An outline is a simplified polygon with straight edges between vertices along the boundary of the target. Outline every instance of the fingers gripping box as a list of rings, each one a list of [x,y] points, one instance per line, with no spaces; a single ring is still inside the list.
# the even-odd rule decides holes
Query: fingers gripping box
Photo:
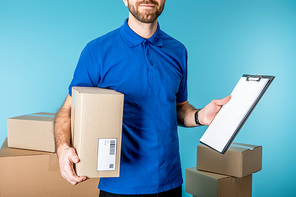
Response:
[[[75,165],[77,176],[85,176],[93,178],[96,177],[119,177],[120,167],[121,140],[122,134],[122,125],[123,111],[124,95],[113,90],[94,87],[73,87],[71,114],[71,124],[72,146],[76,149],[80,162]]]

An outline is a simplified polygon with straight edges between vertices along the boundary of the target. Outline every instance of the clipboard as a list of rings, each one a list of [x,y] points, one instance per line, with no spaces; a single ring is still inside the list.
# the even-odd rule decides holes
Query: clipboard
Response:
[[[244,74],[239,81],[233,90],[231,94],[231,98],[229,102],[222,107],[214,119],[201,138],[199,142],[213,149],[222,154],[226,152],[236,136],[258,103],[261,98],[268,88],[273,80],[274,80],[275,76],[259,75],[254,75]]]

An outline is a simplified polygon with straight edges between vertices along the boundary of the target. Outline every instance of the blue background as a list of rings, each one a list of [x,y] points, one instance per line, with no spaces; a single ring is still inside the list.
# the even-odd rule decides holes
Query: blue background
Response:
[[[222,98],[230,93],[243,73],[276,75],[275,79],[238,135],[235,142],[263,145],[263,170],[253,175],[253,196],[296,196],[295,179],[296,175],[295,164],[295,109],[296,39],[296,0],[250,0],[246,1],[216,0],[185,0],[181,1],[173,0],[168,0],[163,14],[159,19],[162,30],[184,43],[188,50],[189,56],[188,62],[189,70],[188,82],[190,103],[199,109],[214,99]],[[121,1],[79,0],[48,1],[32,0],[0,0],[0,105],[0,138],[1,144],[7,135],[6,119],[10,117],[42,111],[51,112],[56,112],[62,104],[67,94],[67,89],[70,82],[81,51],[87,42],[112,30],[122,25],[124,20],[128,15],[127,9]],[[196,147],[206,127],[198,128],[180,128],[179,133],[183,175],[185,179],[185,168],[194,167],[196,162]],[[183,196],[191,196],[183,191]]]

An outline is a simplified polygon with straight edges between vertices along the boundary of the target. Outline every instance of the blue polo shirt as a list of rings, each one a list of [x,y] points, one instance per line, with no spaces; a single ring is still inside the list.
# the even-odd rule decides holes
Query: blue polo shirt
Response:
[[[88,43],[82,52],[75,71],[74,76],[69,88],[69,94],[72,95],[71,91],[73,86],[89,86],[114,89],[124,94],[124,106],[120,178],[101,178],[98,188],[102,190],[113,193],[122,194],[149,194],[163,192],[177,187],[183,184],[179,152],[179,145],[177,131],[177,118],[176,103],[181,103],[187,101],[187,51],[183,44],[168,35],[158,28],[154,35],[150,39],[145,39],[136,34],[127,24],[127,19],[121,27],[111,32]]]

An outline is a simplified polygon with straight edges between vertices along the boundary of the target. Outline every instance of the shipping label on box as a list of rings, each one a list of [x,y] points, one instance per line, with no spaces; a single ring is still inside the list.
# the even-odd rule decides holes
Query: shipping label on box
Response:
[[[55,152],[54,128],[55,113],[39,112],[41,113],[36,113],[32,114],[24,115],[7,119],[8,146],[13,148],[17,148],[33,150],[52,152]]]
[[[80,162],[75,165],[77,176],[85,176],[93,178],[96,177],[119,177],[120,167],[121,140],[122,136],[122,127],[123,111],[124,95],[113,90],[94,87],[73,87],[71,114],[71,138],[73,147],[75,148],[80,159]]]
[[[194,167],[192,168],[187,168],[185,178],[185,191],[195,196],[216,197],[252,197],[252,174],[242,178],[238,178],[224,175],[207,172],[198,170]]]
[[[262,146],[260,146],[238,143],[232,143],[227,152],[223,154],[221,154],[204,145],[201,144],[197,146],[197,162],[196,169],[217,173],[237,177],[243,177],[251,174],[261,170],[262,168]]]
[[[98,157],[97,164],[97,171],[110,171],[115,170],[116,158],[116,151],[117,139],[115,138],[111,139],[99,139],[98,142],[98,154],[97,159]]]

